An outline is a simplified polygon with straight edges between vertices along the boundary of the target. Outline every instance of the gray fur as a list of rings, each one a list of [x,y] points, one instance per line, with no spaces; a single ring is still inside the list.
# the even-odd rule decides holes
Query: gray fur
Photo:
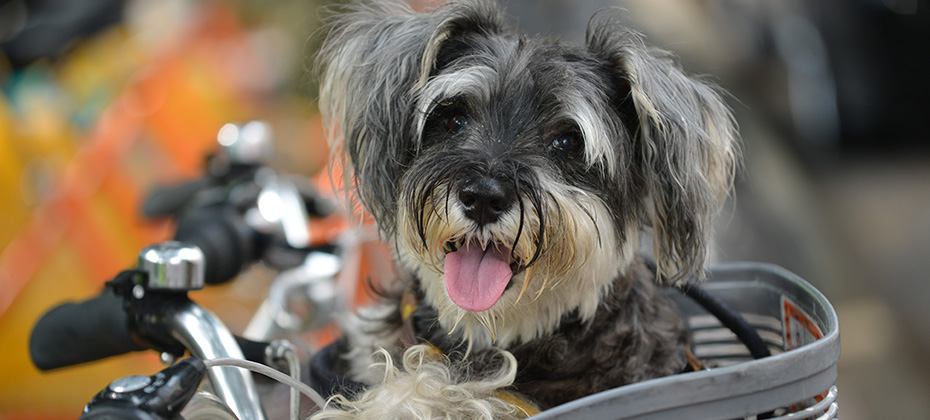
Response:
[[[674,65],[667,53],[646,47],[638,34],[619,25],[615,15],[602,13],[595,16],[589,25],[586,43],[589,49],[618,66],[630,82],[636,111],[640,120],[639,135],[645,146],[639,159],[645,171],[651,202],[656,255],[660,274],[677,283],[701,272],[711,231],[711,222],[731,188],[738,152],[738,134],[732,115],[715,86],[690,78]]]
[[[685,75],[664,52],[645,47],[640,35],[620,25],[613,11],[597,14],[590,22],[585,47],[571,46],[549,39],[528,38],[504,27],[502,15],[492,1],[454,1],[428,14],[417,14],[394,2],[364,2],[336,16],[319,59],[321,82],[321,109],[331,131],[331,145],[346,167],[347,185],[376,220],[383,235],[395,242],[399,263],[412,272],[411,286],[420,291],[421,307],[415,315],[421,334],[445,350],[470,355],[459,366],[481,378],[482,356],[494,346],[512,352],[518,363],[515,387],[545,407],[615,386],[674,373],[682,367],[683,337],[669,303],[656,291],[656,284],[681,281],[702,274],[713,218],[730,190],[738,148],[736,126],[717,88]],[[486,315],[450,311],[434,271],[449,247],[473,240],[512,248],[514,274],[535,294],[528,307],[517,280],[504,293],[519,310],[500,309],[504,298]],[[517,194],[497,222],[478,225],[464,216],[458,192],[478,178],[490,178]],[[640,230],[653,232],[658,275],[645,271],[634,253]],[[491,333],[472,333],[470,324],[450,335],[449,318],[475,316]],[[399,328],[386,318],[381,333]],[[531,283],[525,270],[541,272]]]

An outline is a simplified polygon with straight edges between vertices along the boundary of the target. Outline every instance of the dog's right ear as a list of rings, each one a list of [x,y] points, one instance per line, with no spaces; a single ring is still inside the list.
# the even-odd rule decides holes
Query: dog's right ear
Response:
[[[415,155],[415,126],[417,92],[441,66],[453,60],[458,52],[451,40],[471,32],[486,34],[500,32],[503,18],[492,0],[452,2],[429,13],[416,13],[399,1],[380,0],[348,7],[331,18],[330,29],[317,60],[317,68],[320,79],[320,109],[323,116],[331,149],[342,161],[346,184],[377,221],[383,234],[390,235],[394,233],[398,181],[403,169]]]
[[[636,111],[635,123],[631,124],[638,161],[639,178],[644,179],[646,214],[652,229],[658,276],[676,284],[685,281],[693,275],[702,276],[714,218],[731,190],[739,153],[739,136],[735,122],[720,90],[713,85],[686,75],[664,52],[646,47],[639,34],[625,27],[616,11],[608,10],[597,15],[589,22],[587,45],[590,50],[610,63],[623,81],[623,88],[628,91],[625,100]]]

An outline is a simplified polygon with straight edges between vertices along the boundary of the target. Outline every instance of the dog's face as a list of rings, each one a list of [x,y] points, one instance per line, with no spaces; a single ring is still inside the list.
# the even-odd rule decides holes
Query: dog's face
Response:
[[[736,132],[727,108],[712,88],[687,77],[667,60],[646,49],[636,35],[602,14],[591,21],[585,47],[566,46],[550,40],[529,39],[506,31],[496,8],[486,1],[449,4],[430,14],[417,14],[395,6],[362,7],[339,18],[323,49],[321,107],[336,133],[333,145],[343,153],[359,198],[376,219],[382,232],[394,241],[399,260],[416,274],[428,303],[440,310],[440,325],[478,345],[528,340],[552,330],[563,316],[574,311],[583,319],[592,316],[608,287],[630,287],[630,282],[617,282],[637,251],[640,231],[651,227],[660,273],[675,282],[702,270],[710,221],[730,187]]]

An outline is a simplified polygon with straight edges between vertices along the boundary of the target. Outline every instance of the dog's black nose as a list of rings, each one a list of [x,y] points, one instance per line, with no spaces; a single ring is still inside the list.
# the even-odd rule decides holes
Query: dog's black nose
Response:
[[[516,201],[515,189],[510,181],[504,181],[488,176],[479,176],[469,180],[463,185],[458,194],[459,199],[464,208],[465,215],[474,221],[480,226],[495,222],[505,213],[509,210]]]

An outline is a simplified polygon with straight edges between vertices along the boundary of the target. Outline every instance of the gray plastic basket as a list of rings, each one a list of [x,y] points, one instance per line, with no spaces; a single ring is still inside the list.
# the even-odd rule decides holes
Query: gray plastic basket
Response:
[[[593,395],[553,408],[533,417],[534,420],[555,419],[583,420],[588,419],[722,419],[753,418],[764,413],[772,419],[837,419],[836,386],[836,364],[840,355],[839,325],[835,311],[825,297],[806,281],[780,267],[756,263],[735,263],[712,268],[706,286],[707,290],[741,313],[760,333],[774,355],[758,360],[752,360],[746,348],[712,316],[686,297],[674,291],[669,296],[679,305],[679,312],[691,332],[694,353],[714,367],[708,370],[671,376],[620,387]]]

